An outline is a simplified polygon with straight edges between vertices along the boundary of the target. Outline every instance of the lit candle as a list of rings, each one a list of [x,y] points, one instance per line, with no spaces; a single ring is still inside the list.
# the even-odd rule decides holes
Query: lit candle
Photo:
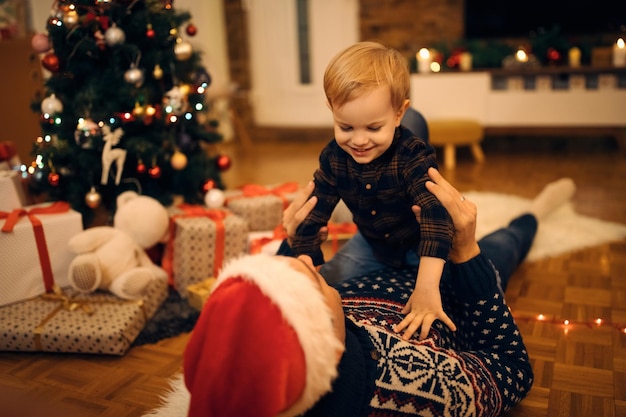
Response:
[[[468,52],[462,52],[459,57],[459,66],[462,71],[470,71],[472,68],[472,64],[473,60],[472,58],[472,54]]]
[[[515,55],[516,60],[519,62],[528,62],[528,55],[524,49],[520,48],[521,49],[518,49]]]
[[[418,64],[418,73],[425,73],[430,72],[430,70],[432,59],[430,51],[426,48],[421,48],[418,52],[416,57]]]
[[[577,47],[572,47],[569,51],[569,63],[570,67],[580,67],[581,61],[581,50]]]
[[[613,47],[613,65],[616,67],[622,67],[626,66],[626,47],[625,42],[623,38],[619,38]]]

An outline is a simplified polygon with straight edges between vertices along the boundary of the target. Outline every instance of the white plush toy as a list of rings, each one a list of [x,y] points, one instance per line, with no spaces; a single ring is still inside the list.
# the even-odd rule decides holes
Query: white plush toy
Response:
[[[164,239],[167,235],[169,220],[167,210],[155,199],[129,191],[119,195],[117,199],[117,208],[114,218],[114,226],[101,226],[89,228],[74,236],[69,242],[69,249],[78,255],[69,265],[69,281],[76,290],[83,292],[92,292],[98,289],[107,290],[123,299],[136,299],[141,297],[144,291],[153,279],[166,279],[167,275],[164,270],[153,263],[145,251]]]

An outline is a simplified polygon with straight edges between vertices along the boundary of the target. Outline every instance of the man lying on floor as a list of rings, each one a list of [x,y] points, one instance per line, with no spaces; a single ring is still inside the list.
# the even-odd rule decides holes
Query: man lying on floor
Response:
[[[453,248],[441,282],[443,308],[458,327],[455,333],[438,321],[434,322],[427,337],[421,341],[417,333],[406,341],[395,329],[406,316],[401,312],[414,287],[415,271],[387,269],[371,275],[345,281],[333,288],[317,273],[309,257],[251,255],[232,261],[223,269],[194,329],[184,355],[184,378],[191,395],[189,416],[325,416],[404,416],[408,415],[475,416],[497,416],[515,406],[527,395],[532,383],[533,374],[523,340],[503,297],[508,279],[530,249],[540,219],[570,199],[574,191],[572,180],[563,179],[549,185],[534,199],[530,212],[514,219],[510,225],[476,242],[476,206],[466,199],[432,168],[428,188],[448,210],[455,226]],[[305,200],[313,188],[310,184],[285,213],[284,225],[289,235],[315,204],[315,198]],[[288,255],[289,245],[283,245],[282,252]]]

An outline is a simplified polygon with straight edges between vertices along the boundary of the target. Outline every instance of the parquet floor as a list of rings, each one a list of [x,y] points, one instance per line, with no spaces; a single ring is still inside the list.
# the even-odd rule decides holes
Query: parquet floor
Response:
[[[507,295],[512,312],[526,318],[518,320],[536,372],[536,382],[529,395],[509,416],[626,416],[626,334],[619,331],[613,324],[626,324],[626,241],[620,241],[523,265],[511,280]],[[0,352],[0,417],[64,416],[89,417],[137,417],[156,406],[168,378],[180,370],[181,356],[188,334],[154,344],[135,348],[122,357],[110,357],[66,354],[14,353]],[[467,151],[459,150],[456,171],[442,173],[460,190],[480,190],[510,193],[530,198],[547,182],[563,176],[571,176],[579,186],[573,204],[579,213],[602,219],[626,224],[626,156],[613,141],[603,138],[571,138],[567,140],[533,137],[529,138],[487,138],[484,145],[487,161],[482,165],[476,165]],[[290,181],[307,182],[316,165],[317,153],[328,137],[325,131],[319,140],[319,132],[275,131],[265,129],[252,134],[254,148],[245,150],[234,144],[223,145],[223,151],[232,154],[233,166],[223,177],[231,188],[249,182],[269,184]],[[581,324],[570,325],[566,332],[563,324],[552,322],[566,318]],[[598,316],[606,321],[601,327],[592,323]],[[545,314],[548,320],[538,321],[537,314]]]

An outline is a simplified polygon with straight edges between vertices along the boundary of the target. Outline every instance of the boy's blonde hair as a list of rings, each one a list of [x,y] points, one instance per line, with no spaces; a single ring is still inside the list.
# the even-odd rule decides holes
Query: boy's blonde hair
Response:
[[[394,109],[399,109],[409,97],[410,80],[407,60],[396,50],[375,42],[359,42],[338,53],[330,62],[325,72],[324,79],[324,89],[330,108],[341,107],[348,102],[380,86],[388,86],[391,94],[391,103]]]

